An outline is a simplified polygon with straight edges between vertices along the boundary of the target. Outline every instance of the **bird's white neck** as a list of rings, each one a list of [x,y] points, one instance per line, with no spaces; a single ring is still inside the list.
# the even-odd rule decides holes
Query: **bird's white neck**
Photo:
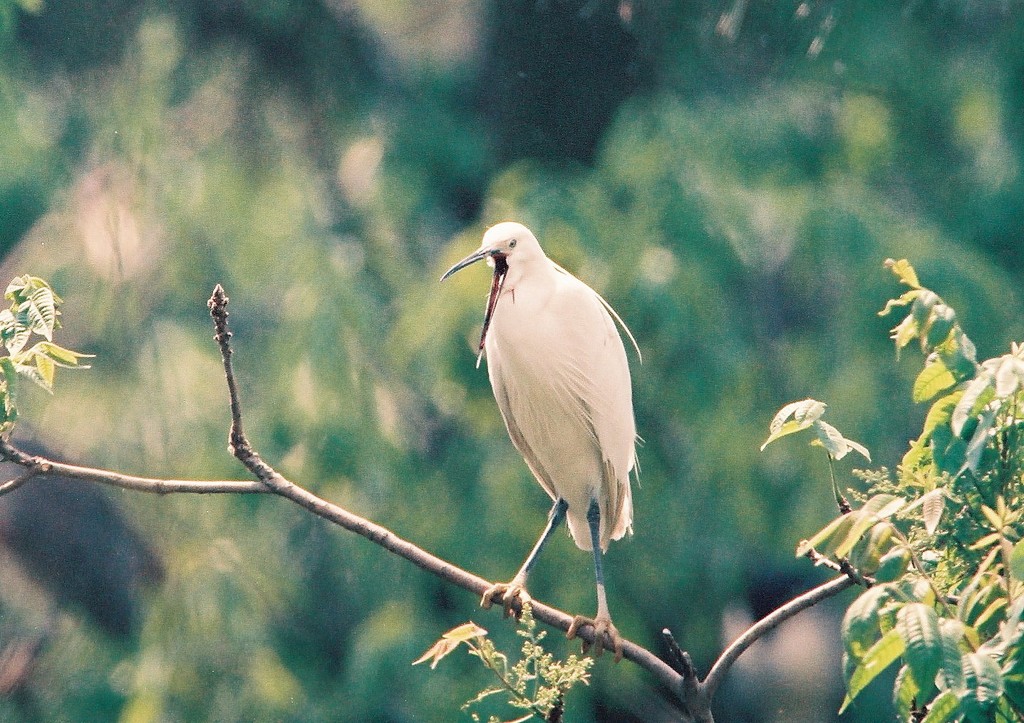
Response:
[[[539,286],[543,287],[553,283],[558,272],[548,258],[542,254],[538,256],[518,257],[509,261],[509,268],[504,285],[505,293],[518,287],[529,286]]]

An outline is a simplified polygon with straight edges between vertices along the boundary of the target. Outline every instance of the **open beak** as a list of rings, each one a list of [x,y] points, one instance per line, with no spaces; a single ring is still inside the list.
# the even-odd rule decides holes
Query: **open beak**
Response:
[[[490,250],[482,249],[468,256],[454,265],[443,274],[440,280],[443,281],[458,271],[476,262],[491,257],[494,262],[494,272],[486,307],[481,336],[478,348],[479,353],[483,351],[486,335],[490,325],[496,305],[497,300],[501,292],[508,270],[508,266],[505,254],[495,252]]]
[[[458,271],[474,263],[487,258],[491,252],[486,249],[480,249],[455,264],[450,268],[441,276],[440,281],[444,281]]]

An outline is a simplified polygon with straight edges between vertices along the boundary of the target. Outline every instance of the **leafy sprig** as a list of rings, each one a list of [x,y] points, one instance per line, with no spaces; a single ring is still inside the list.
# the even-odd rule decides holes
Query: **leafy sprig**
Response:
[[[7,354],[0,356],[0,433],[10,432],[18,417],[16,398],[18,376],[24,377],[52,393],[57,367],[89,368],[81,363],[81,359],[92,357],[63,347],[53,342],[54,331],[60,327],[60,305],[62,300],[43,279],[25,274],[12,280],[5,291],[4,298],[10,302],[9,307],[0,311],[0,341]]]
[[[475,706],[494,696],[504,695],[508,706],[526,714],[506,721],[494,715],[488,716],[487,723],[521,723],[536,717],[545,721],[561,720],[567,692],[578,683],[588,684],[593,659],[571,655],[564,661],[557,660],[541,645],[547,632],[539,631],[529,603],[524,601],[517,634],[523,638],[519,659],[513,662],[487,638],[487,631],[470,621],[447,632],[413,664],[430,661],[432,669],[446,656],[463,644],[497,679],[497,684],[486,688],[463,705],[463,709],[470,712],[472,720],[481,721],[480,714],[473,710]]]
[[[912,443],[893,479],[886,473],[863,474],[869,486],[859,508],[846,511],[800,545],[797,554],[813,554],[851,571],[867,588],[849,607],[843,620],[844,660],[847,682],[846,709],[881,672],[898,664],[892,699],[901,720],[917,723],[1016,721],[1024,719],[1024,474],[1020,416],[1024,397],[1024,344],[1013,344],[1008,354],[978,362],[975,345],[960,326],[955,312],[939,295],[922,285],[913,267],[905,259],[885,264],[909,290],[885,304],[882,315],[906,308],[907,313],[890,332],[898,353],[916,340],[926,360],[910,391],[915,403],[931,402],[920,436]],[[808,400],[784,407],[772,422],[768,442],[813,425],[825,405]]]

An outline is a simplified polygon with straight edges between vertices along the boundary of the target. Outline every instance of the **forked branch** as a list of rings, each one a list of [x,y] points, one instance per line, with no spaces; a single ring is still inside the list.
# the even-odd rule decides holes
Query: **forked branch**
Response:
[[[421,548],[384,527],[321,498],[284,477],[262,459],[243,432],[241,403],[233,369],[227,308],[228,298],[223,288],[218,284],[208,303],[223,363],[231,411],[231,424],[228,449],[256,480],[183,480],[140,477],[99,469],[68,464],[25,453],[5,438],[0,438],[0,456],[23,467],[24,473],[0,485],[0,496],[40,476],[51,474],[109,485],[126,489],[159,494],[182,493],[205,494],[274,494],[289,500],[315,515],[357,534],[444,580],[479,596],[493,584]],[[623,656],[649,672],[679,702],[682,720],[700,723],[713,723],[711,700],[728,670],[740,655],[755,641],[793,615],[853,585],[851,577],[843,575],[800,596],[752,626],[723,652],[704,681],[700,680],[688,654],[681,650],[667,629],[663,633],[669,649],[670,664],[643,646],[628,640],[623,640]],[[571,614],[534,600],[531,608],[536,619],[554,628],[567,632],[574,618]],[[578,632],[586,643],[593,643],[593,628],[588,626]]]

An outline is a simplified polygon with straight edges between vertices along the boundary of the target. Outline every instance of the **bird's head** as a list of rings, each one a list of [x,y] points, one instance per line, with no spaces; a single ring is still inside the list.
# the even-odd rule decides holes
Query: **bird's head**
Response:
[[[512,276],[513,284],[533,266],[546,258],[534,234],[523,225],[515,222],[502,222],[491,227],[485,233],[480,247],[476,251],[452,266],[441,276],[441,282],[458,271],[480,260],[485,260],[494,270],[491,287],[486,308],[483,330],[481,335],[480,348],[482,349],[498,297],[508,277]]]
[[[511,272],[515,275],[539,259],[546,257],[533,233],[523,225],[515,222],[501,222],[489,228],[484,235],[481,245],[477,250],[448,269],[441,278],[442,282],[456,272],[480,260],[484,260],[495,269],[495,275]]]

